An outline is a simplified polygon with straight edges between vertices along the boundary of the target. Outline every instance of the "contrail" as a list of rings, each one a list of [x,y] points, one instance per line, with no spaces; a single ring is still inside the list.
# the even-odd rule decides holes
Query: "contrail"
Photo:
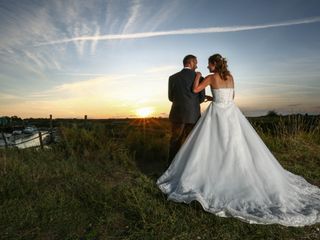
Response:
[[[150,32],[133,33],[125,34],[113,34],[105,35],[83,36],[78,37],[56,40],[47,42],[39,43],[33,46],[38,46],[58,44],[71,42],[78,41],[86,41],[109,40],[114,40],[135,39],[156,37],[160,36],[181,35],[201,34],[206,33],[214,33],[233,32],[253,30],[260,29],[274,28],[279,27],[296,25],[313,23],[320,22],[320,16],[311,18],[294,20],[289,21],[270,24],[256,25],[233,26],[219,27],[198,28],[182,29],[166,31]]]

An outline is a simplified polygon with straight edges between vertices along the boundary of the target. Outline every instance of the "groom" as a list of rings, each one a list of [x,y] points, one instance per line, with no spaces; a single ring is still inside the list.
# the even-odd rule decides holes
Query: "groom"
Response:
[[[193,55],[188,55],[184,57],[183,62],[184,68],[179,72],[174,74],[169,77],[168,90],[168,97],[172,104],[169,116],[169,120],[171,121],[171,136],[169,150],[169,154],[167,162],[167,166],[169,166],[174,157],[183,143],[185,139],[191,131],[194,126],[201,115],[200,110],[200,104],[206,100],[212,100],[212,97],[205,95],[205,89],[198,93],[193,93],[193,84],[196,74],[195,70],[197,69],[197,58]],[[204,79],[202,78],[200,82]]]

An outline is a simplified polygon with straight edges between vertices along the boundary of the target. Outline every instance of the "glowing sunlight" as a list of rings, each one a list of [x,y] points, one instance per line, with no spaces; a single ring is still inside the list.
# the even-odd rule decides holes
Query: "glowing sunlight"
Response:
[[[149,116],[154,112],[153,108],[149,107],[143,107],[145,108],[140,108],[136,110],[136,112],[137,116],[142,117],[144,118]]]

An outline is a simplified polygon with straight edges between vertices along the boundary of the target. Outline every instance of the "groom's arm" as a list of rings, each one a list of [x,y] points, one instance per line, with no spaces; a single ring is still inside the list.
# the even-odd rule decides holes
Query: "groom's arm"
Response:
[[[199,101],[200,103],[204,102],[206,97],[205,94],[205,89],[204,89],[198,93],[199,95]],[[204,79],[202,76],[199,81],[200,84]]]

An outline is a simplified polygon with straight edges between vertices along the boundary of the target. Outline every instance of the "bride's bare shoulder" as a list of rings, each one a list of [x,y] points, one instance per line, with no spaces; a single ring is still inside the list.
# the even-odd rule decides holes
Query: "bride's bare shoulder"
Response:
[[[216,82],[214,74],[210,74],[205,77],[208,78],[210,84],[212,85]]]
[[[211,78],[213,82],[216,81],[218,81],[220,77],[218,73],[212,73],[214,74],[210,74]]]

